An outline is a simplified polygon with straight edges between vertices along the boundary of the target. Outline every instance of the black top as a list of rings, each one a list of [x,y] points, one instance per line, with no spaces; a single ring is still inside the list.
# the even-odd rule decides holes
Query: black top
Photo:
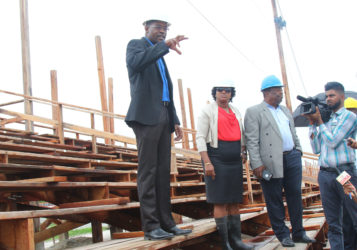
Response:
[[[127,48],[126,60],[130,84],[131,102],[125,120],[129,127],[134,121],[146,125],[156,125],[159,121],[160,110],[163,104],[162,100],[163,84],[159,69],[156,61],[165,55],[169,52],[169,48],[164,41],[156,43],[153,47],[147,42],[145,38],[140,39],[134,39],[129,42]],[[168,107],[170,122],[170,129],[173,133],[175,124],[180,124],[179,120],[177,116],[173,100],[173,86],[165,61],[164,61],[168,83],[170,102]]]

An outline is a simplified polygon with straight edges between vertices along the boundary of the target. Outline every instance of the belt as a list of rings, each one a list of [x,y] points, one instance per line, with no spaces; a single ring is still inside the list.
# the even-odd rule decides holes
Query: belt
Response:
[[[284,155],[286,155],[290,153],[294,150],[296,149],[294,148],[288,151],[284,151],[283,154]]]
[[[324,167],[320,166],[320,170],[322,171],[331,172],[337,173],[338,170],[332,167]]]
[[[355,164],[353,163],[346,163],[344,164],[339,165],[338,164],[337,169],[333,167],[328,167],[320,166],[320,170],[330,172],[341,172],[347,170],[353,170],[355,168]]]
[[[166,101],[161,102],[163,103],[163,106],[168,107],[170,102]]]

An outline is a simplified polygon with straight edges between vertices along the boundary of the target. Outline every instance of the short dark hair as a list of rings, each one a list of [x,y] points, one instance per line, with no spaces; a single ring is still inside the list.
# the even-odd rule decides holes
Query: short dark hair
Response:
[[[230,102],[232,102],[233,97],[235,97],[236,92],[235,88],[231,87],[231,95]],[[213,87],[211,93],[214,100],[216,101],[216,91],[217,87]]]
[[[325,91],[334,90],[340,92],[342,94],[346,93],[345,92],[344,87],[341,83],[337,82],[330,82],[326,83],[325,87]]]

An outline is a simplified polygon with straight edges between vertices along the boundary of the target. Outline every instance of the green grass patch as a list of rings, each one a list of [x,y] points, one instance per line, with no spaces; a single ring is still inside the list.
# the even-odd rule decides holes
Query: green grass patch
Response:
[[[91,234],[92,232],[92,231],[91,227],[87,227],[85,228],[81,228],[68,231],[70,239],[72,237],[83,235],[86,234]],[[109,230],[109,227],[105,226],[103,226],[102,228],[102,232],[103,231]],[[54,227],[57,225],[53,223],[49,226],[49,228]],[[57,236],[55,236],[55,240],[58,240],[59,237]],[[52,241],[52,237],[51,239],[45,240],[48,241]]]

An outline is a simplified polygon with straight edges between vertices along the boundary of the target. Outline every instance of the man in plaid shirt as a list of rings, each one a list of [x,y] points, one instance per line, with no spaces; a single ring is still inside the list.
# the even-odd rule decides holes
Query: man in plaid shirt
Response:
[[[317,107],[316,113],[305,116],[310,120],[310,129],[309,133],[311,146],[315,154],[320,154],[319,159],[320,172],[318,178],[323,207],[326,219],[329,226],[328,237],[332,250],[348,249],[344,247],[342,224],[343,202],[345,195],[342,185],[337,182],[336,179],[340,172],[345,171],[351,176],[351,183],[357,183],[357,175],[355,172],[355,152],[348,144],[347,138],[356,138],[357,118],[355,114],[349,111],[344,108],[344,100],[345,96],[343,84],[336,82],[330,82],[325,85],[326,103],[333,112],[328,122],[324,124],[319,111]],[[356,220],[354,224],[357,225],[357,210],[356,206],[348,206],[347,210],[353,220]]]

